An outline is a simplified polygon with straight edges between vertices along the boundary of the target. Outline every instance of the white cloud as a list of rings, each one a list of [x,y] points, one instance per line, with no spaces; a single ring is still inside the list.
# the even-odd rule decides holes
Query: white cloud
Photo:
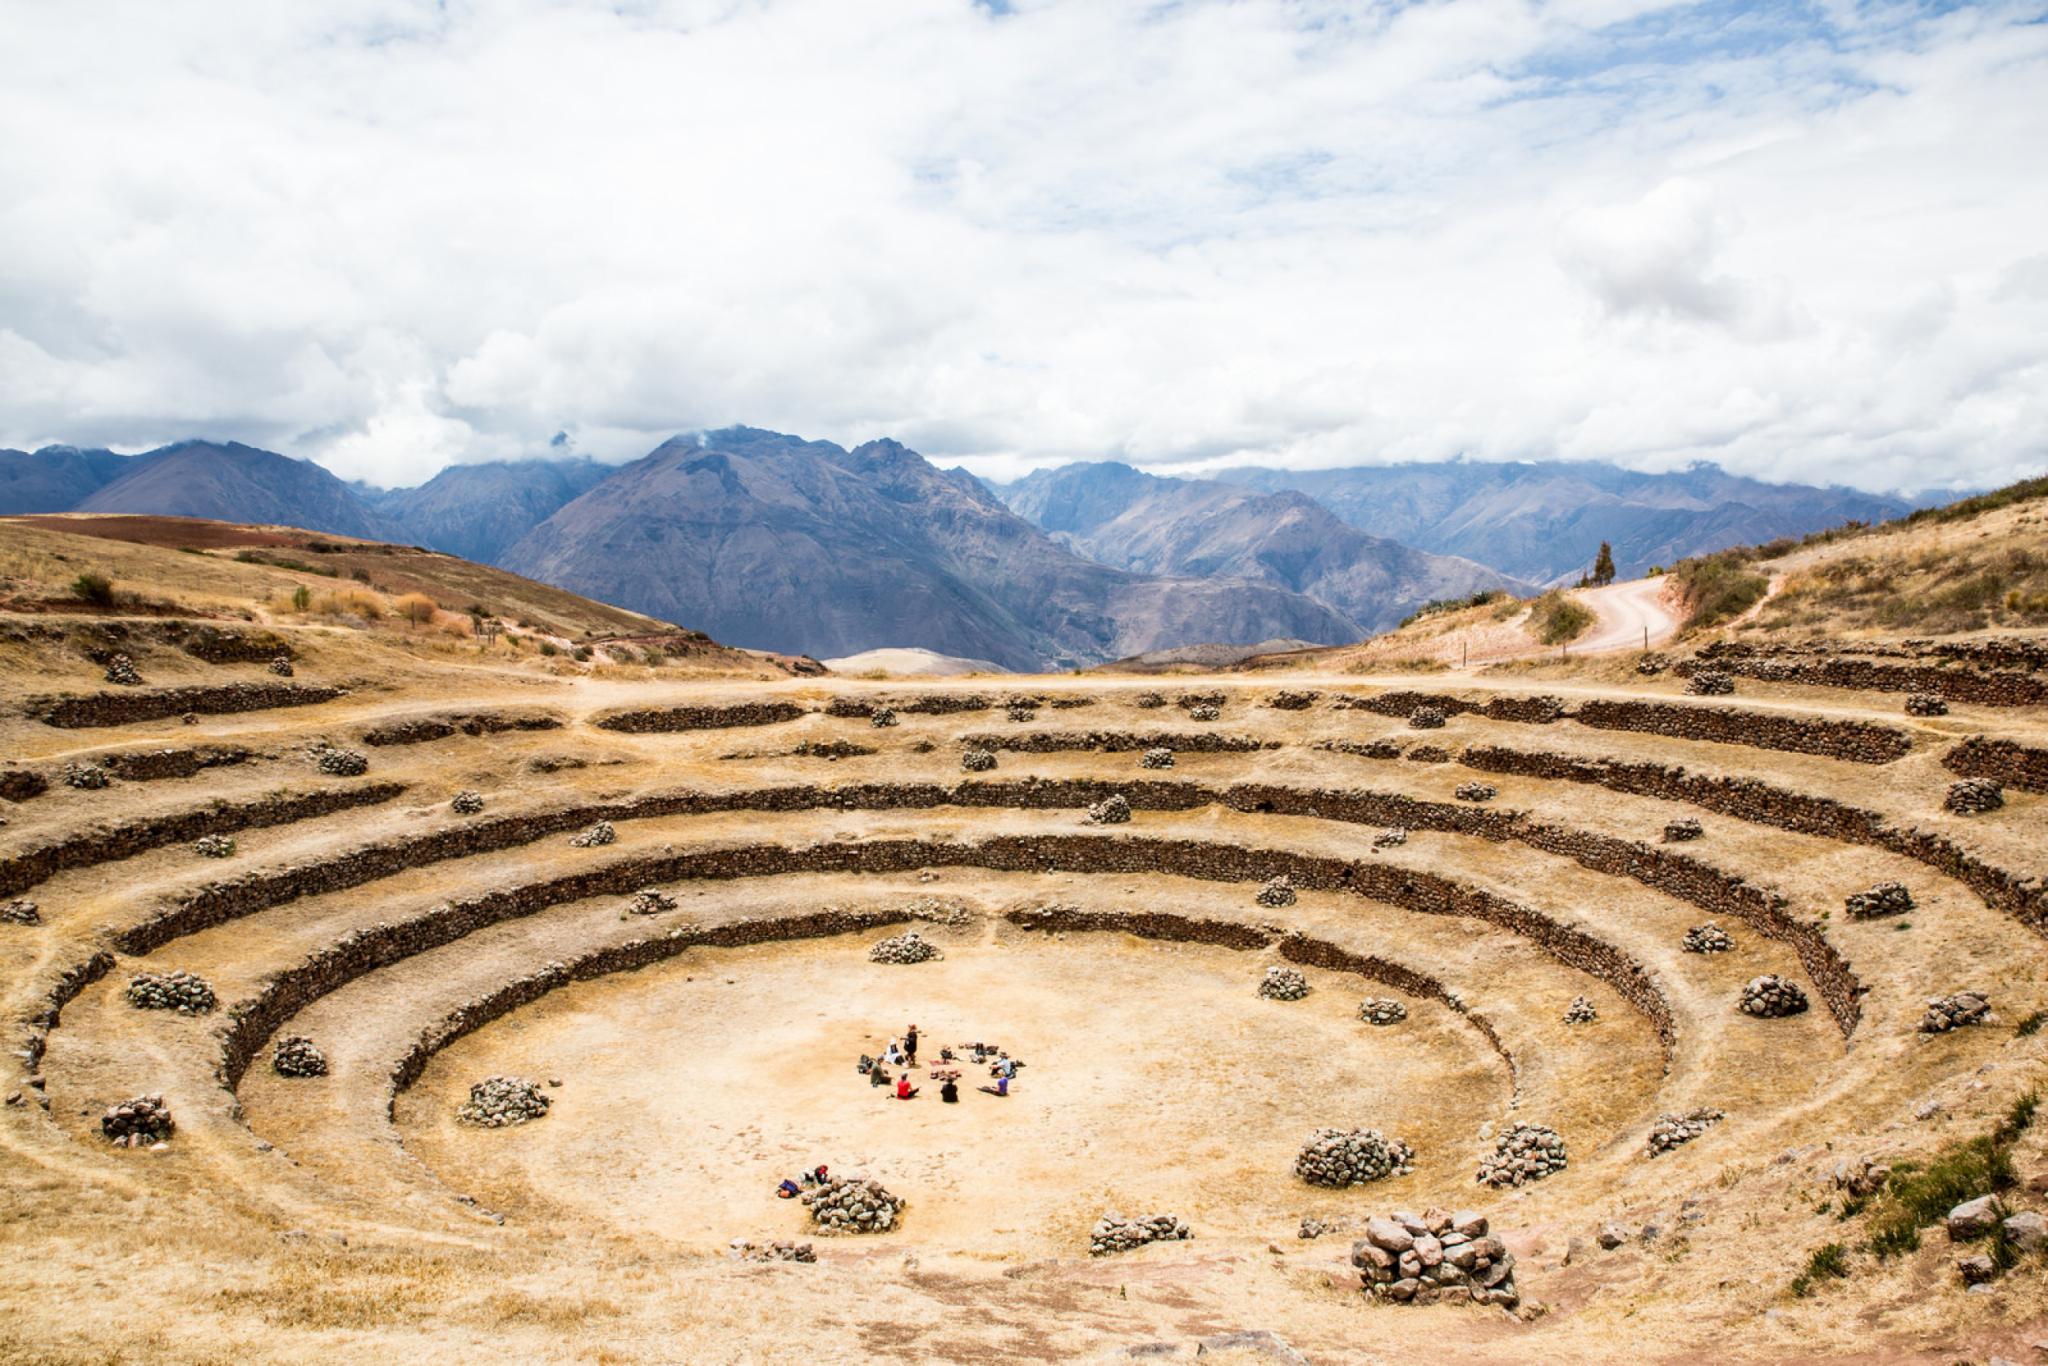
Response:
[[[318,7],[119,0],[91,8],[0,0],[10,59],[0,117],[0,443],[146,444],[201,433],[319,458],[344,475],[409,483],[449,461],[544,453],[557,430],[586,452],[625,459],[679,429],[741,421],[851,441],[884,434],[987,472],[1103,455],[1174,468],[1243,460],[1323,465],[1424,458],[1609,458],[1653,468],[1709,457],[1746,473],[1887,487],[1989,483],[2040,469],[2048,446],[2048,274],[2039,247],[2048,183],[2030,171],[2048,126],[2048,31],[2041,4],[1830,6],[1822,19],[1643,0],[1260,5],[1020,0],[1004,15],[964,0],[907,0],[881,9],[829,0],[342,0]]]

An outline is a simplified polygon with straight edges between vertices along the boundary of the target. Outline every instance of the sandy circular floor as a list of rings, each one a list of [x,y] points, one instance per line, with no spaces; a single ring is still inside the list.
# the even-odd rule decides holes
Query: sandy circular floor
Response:
[[[446,1049],[397,1108],[404,1141],[453,1186],[515,1219],[581,1218],[699,1246],[804,1233],[804,1208],[772,1196],[777,1181],[816,1164],[876,1177],[912,1203],[895,1239],[995,1255],[1084,1249],[1086,1228],[1104,1211],[1181,1213],[1201,1232],[1288,1236],[1300,1214],[1374,1209],[1469,1191],[1481,1125],[1505,1112],[1507,1083],[1497,1060],[1452,1012],[1415,1000],[1407,1023],[1377,1030],[1356,1018],[1360,998],[1387,991],[1345,974],[1310,971],[1315,992],[1295,1004],[1257,998],[1263,955],[1103,934],[1058,938],[994,931],[947,947],[945,961],[907,967],[867,963],[868,937],[693,953],[657,968],[566,988]],[[1343,1193],[1314,1190],[1291,1177],[1292,1158],[1309,1131],[1320,1126],[1377,1127],[1418,1147],[1416,1174]],[[478,1131],[453,1122],[470,1083],[496,1072],[563,1080],[545,1120],[506,1130]],[[943,1104],[926,1072],[941,1043],[998,1042],[1028,1063],[1006,1100],[976,1093],[986,1070],[965,1066],[960,1104]],[[923,1037],[918,1099],[897,1103],[855,1071],[856,1059],[914,1020]]]

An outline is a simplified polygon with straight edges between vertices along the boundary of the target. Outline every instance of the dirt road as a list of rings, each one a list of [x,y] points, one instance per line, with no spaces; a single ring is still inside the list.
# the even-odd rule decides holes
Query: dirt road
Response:
[[[1666,594],[1670,581],[1662,576],[1628,581],[1579,592],[1577,598],[1596,613],[1598,620],[1571,648],[1574,654],[1653,647],[1673,637],[1681,623]]]

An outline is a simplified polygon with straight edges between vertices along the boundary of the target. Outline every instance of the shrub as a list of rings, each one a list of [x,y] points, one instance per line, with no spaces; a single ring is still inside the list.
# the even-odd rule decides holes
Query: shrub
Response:
[[[1670,572],[1678,582],[1681,596],[1688,610],[1687,627],[1697,628],[1714,625],[1741,615],[1763,598],[1769,589],[1769,578],[1751,571],[1744,556],[1732,550],[1681,561]]]
[[[1949,1146],[1921,1168],[1905,1163],[1896,1165],[1871,1228],[1869,1246],[1881,1259],[1902,1255],[1919,1247],[1919,1229],[1939,1222],[1956,1205],[1985,1194],[2008,1190],[2017,1180],[2010,1146],[2032,1120],[2035,1097],[2031,1094],[2015,1105],[2005,1121],[1994,1132]]]
[[[297,612],[304,613],[310,609],[312,600],[310,591],[305,585],[298,585],[293,590],[291,597],[292,609]]]
[[[114,603],[114,581],[106,575],[95,571],[85,571],[76,576],[72,584],[73,595],[77,600],[98,606],[109,607]]]
[[[2044,1022],[2048,1022],[2048,1011],[2036,1010],[2019,1021],[2015,1027],[2015,1036],[2020,1037],[2029,1037],[2038,1032]]]
[[[1798,1297],[1807,1297],[1822,1281],[1848,1278],[1847,1248],[1841,1243],[1828,1243],[1817,1249],[1810,1255],[1806,1268],[1791,1283],[1792,1293]]]
[[[538,648],[541,655],[545,657],[553,657],[560,653],[558,647],[551,642],[543,640],[539,644]]]
[[[1507,594],[1500,590],[1492,589],[1478,591],[1466,597],[1432,600],[1425,603],[1412,612],[1399,623],[1402,628],[1428,616],[1459,611],[1487,605],[1507,598]]]
[[[422,593],[411,593],[400,597],[394,605],[398,613],[415,627],[432,621],[438,609],[433,599]]]
[[[1540,641],[1547,645],[1560,645],[1575,639],[1595,621],[1595,614],[1576,599],[1559,590],[1551,590],[1535,600],[1531,607],[1531,626]]]

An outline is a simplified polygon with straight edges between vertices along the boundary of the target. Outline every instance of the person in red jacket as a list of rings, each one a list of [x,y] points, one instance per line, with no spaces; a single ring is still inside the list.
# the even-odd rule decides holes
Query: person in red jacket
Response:
[[[911,1085],[908,1075],[899,1076],[894,1097],[900,1100],[907,1100],[915,1097],[919,1090]]]

